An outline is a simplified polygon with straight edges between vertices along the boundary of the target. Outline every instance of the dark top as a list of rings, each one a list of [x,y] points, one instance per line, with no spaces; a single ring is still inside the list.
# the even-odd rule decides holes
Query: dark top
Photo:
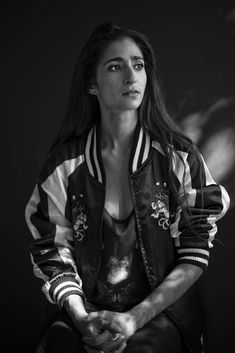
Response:
[[[96,305],[117,311],[125,311],[132,307],[144,299],[150,292],[150,290],[137,237],[135,215],[133,210],[126,219],[122,220],[117,219],[111,216],[105,208],[104,212],[103,231],[103,242],[104,246],[102,251],[101,264],[93,300],[91,302]]]

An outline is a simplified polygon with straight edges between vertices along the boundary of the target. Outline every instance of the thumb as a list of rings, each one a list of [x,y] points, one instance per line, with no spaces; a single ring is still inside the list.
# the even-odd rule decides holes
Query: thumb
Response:
[[[91,312],[86,315],[83,320],[86,322],[89,322],[100,317],[100,313],[96,311],[97,312]]]

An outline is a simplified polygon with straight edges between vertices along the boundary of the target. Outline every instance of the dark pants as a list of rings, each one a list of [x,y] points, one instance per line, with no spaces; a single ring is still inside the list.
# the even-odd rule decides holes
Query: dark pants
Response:
[[[162,313],[146,324],[143,328],[139,330],[127,341],[127,346],[123,352],[127,353],[187,353],[188,352],[185,347],[179,331],[170,319],[163,313]],[[44,353],[86,353],[83,347],[82,335],[77,331],[68,317],[61,314],[49,328],[45,337],[41,345],[41,349],[37,352]]]

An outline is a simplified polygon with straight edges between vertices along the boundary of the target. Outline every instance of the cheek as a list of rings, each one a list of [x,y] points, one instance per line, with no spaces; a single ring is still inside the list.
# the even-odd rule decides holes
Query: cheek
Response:
[[[147,77],[146,72],[144,72],[142,78],[142,84],[145,89],[147,82]]]
[[[106,79],[99,82],[98,85],[99,95],[102,96],[102,97],[110,100],[114,95],[114,94],[117,90],[118,86],[118,82],[117,82],[112,78],[110,78],[106,77]]]
[[[112,104],[113,101],[115,96],[114,94],[114,90],[113,85],[110,85],[109,82],[103,82],[103,83],[99,85],[98,90],[98,95],[102,102],[106,103],[107,104]]]

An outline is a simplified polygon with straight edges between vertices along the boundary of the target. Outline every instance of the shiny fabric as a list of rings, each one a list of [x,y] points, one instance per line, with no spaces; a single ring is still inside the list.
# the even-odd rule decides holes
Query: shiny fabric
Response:
[[[62,307],[65,299],[72,293],[83,296],[85,301],[90,301],[101,263],[102,243],[102,227],[106,188],[104,167],[102,161],[100,142],[100,134],[94,126],[87,134],[80,138],[75,138],[60,146],[47,160],[39,176],[33,193],[26,207],[26,220],[35,240],[30,247],[35,274],[44,281],[43,290],[49,301]],[[157,287],[178,263],[189,263],[206,269],[209,257],[209,250],[217,230],[216,223],[227,212],[229,205],[229,197],[225,189],[213,180],[204,162],[191,151],[175,146],[172,176],[179,196],[188,202],[183,208],[173,196],[172,189],[172,182],[169,178],[168,159],[158,141],[153,141],[139,124],[136,129],[129,164],[129,179],[140,247],[146,273],[151,291]],[[165,311],[180,331],[185,341],[191,348],[191,352],[199,352],[203,325],[202,317],[195,284],[190,290]]]

